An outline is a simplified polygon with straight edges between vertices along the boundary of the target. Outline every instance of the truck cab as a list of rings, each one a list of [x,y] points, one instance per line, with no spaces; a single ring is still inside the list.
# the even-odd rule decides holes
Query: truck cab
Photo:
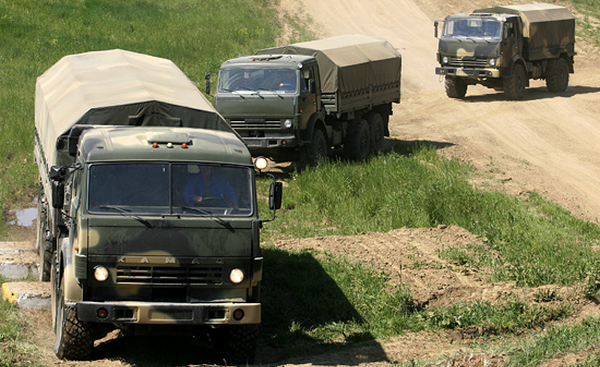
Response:
[[[310,142],[310,133],[320,113],[321,93],[318,65],[314,57],[298,55],[257,55],[237,58],[224,62],[220,69],[214,102],[214,106],[241,136],[248,146],[253,155],[273,156],[282,153],[289,153],[281,159],[293,159],[293,153],[298,151],[300,144]]]

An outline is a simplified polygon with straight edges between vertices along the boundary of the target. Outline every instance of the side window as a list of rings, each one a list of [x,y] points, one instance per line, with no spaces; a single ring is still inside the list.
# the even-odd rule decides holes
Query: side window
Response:
[[[505,23],[504,32],[504,38],[506,39],[515,37],[514,36],[514,31],[513,27],[514,23]]]
[[[312,75],[311,71],[307,70],[309,71],[302,71],[301,76],[301,92],[304,93],[308,93],[310,92],[309,87],[309,82],[312,77]]]

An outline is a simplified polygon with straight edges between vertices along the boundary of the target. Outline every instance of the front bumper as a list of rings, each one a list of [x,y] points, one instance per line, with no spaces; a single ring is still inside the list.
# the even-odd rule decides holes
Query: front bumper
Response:
[[[183,304],[177,303],[155,302],[93,302],[83,301],[75,304],[78,320],[85,322],[131,324],[158,324],[167,325],[171,324],[204,325],[251,324],[257,324],[261,322],[261,303],[187,303]],[[239,320],[234,319],[234,311],[238,314],[240,309],[243,313],[243,317]],[[98,316],[100,309],[107,310],[107,317]]]
[[[298,139],[293,134],[288,136],[264,137],[243,137],[243,139],[247,145],[250,150],[259,149],[268,149],[289,148],[293,148],[298,146]]]
[[[484,69],[448,67],[436,67],[436,75],[443,75],[463,77],[482,78],[499,78],[501,75],[500,70],[496,69]]]

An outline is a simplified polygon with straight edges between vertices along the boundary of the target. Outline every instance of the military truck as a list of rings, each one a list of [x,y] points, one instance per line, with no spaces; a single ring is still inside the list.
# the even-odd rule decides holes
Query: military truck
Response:
[[[384,136],[389,136],[389,117],[392,113],[392,103],[399,103],[401,90],[401,55],[386,40],[362,35],[347,35],[261,50],[252,56],[245,56],[226,61],[221,65],[214,102],[215,107],[242,137],[253,155],[265,155],[277,161],[297,161],[300,166],[313,165],[337,149],[342,150],[349,158],[361,160],[371,153],[379,153],[383,148]]]
[[[437,57],[440,67],[436,67],[436,74],[445,77],[445,89],[448,97],[461,99],[465,97],[469,85],[479,84],[497,90],[503,90],[507,100],[519,100],[523,98],[530,79],[545,79],[548,90],[553,93],[564,92],[568,86],[569,74],[574,72],[575,20],[568,8],[544,3],[524,5],[498,6],[474,10],[471,14],[450,15],[445,18],[438,48]],[[438,21],[435,21],[435,36],[438,37]]]
[[[169,60],[122,50],[109,50],[65,56],[37,79],[35,99],[35,158],[40,175],[38,244],[42,281],[51,281],[53,326],[56,336],[54,351],[60,359],[85,359],[91,355],[94,341],[116,327],[134,334],[207,336],[228,363],[247,363],[254,359],[258,326],[261,320],[260,286],[264,258],[259,245],[259,230],[264,222],[258,218],[255,177],[266,161],[263,157],[254,161],[244,143],[181,70]],[[274,210],[280,206],[281,183],[273,181],[269,205]]]

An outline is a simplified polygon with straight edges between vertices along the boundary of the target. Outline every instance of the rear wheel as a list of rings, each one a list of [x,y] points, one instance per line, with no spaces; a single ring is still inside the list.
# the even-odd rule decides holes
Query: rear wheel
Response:
[[[70,360],[81,360],[89,358],[93,349],[93,339],[90,326],[80,321],[77,317],[75,307],[70,305],[66,305],[64,301],[64,276],[60,270],[60,266],[56,254],[52,266],[51,276],[52,288],[52,315],[55,338],[54,352],[58,358]]]
[[[52,243],[46,239],[46,234],[48,231],[47,207],[45,203],[45,199],[42,185],[40,185],[38,197],[37,208],[38,215],[37,216],[37,243],[36,247],[39,255],[40,267],[39,265],[38,275],[39,281],[46,282],[50,280],[50,275],[52,263]]]
[[[562,58],[555,59],[549,60],[548,65],[546,83],[549,92],[554,93],[558,93],[563,92],[567,89],[569,80],[569,66],[567,61]]]
[[[525,88],[527,81],[527,76],[524,67],[520,64],[515,64],[513,70],[512,76],[505,78],[503,81],[504,92],[507,99],[512,100],[519,100],[523,99],[525,92]]]
[[[345,142],[344,150],[347,157],[353,160],[358,161],[366,159],[368,157],[370,150],[370,131],[368,123],[363,119],[355,119],[349,122],[348,133]]]
[[[375,112],[369,112],[365,117],[369,125],[370,130],[371,144],[371,153],[375,155],[379,154],[383,151],[385,138],[384,135],[384,127],[383,120],[380,114]]]
[[[447,96],[451,98],[463,99],[465,97],[467,90],[467,84],[462,78],[453,76],[445,76],[445,88]]]

